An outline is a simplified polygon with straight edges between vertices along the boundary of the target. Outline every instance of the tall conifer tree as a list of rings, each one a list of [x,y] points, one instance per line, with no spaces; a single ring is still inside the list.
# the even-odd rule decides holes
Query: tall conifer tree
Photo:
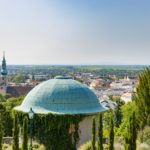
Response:
[[[18,119],[18,115],[15,113],[14,112],[13,125],[13,143],[12,147],[13,145],[13,150],[19,150],[19,125],[18,121],[19,123]]]
[[[136,145],[137,133],[136,120],[135,116],[135,112],[134,111],[129,119],[129,121],[127,127],[127,132],[125,136],[125,150],[136,150]]]
[[[28,150],[28,119],[26,116],[23,121],[23,137],[22,150]]]
[[[103,150],[103,125],[102,118],[102,114],[99,114],[98,125],[98,150]]]
[[[0,150],[2,150],[3,137],[3,127],[1,119],[0,121]]]
[[[146,68],[145,68],[143,72],[139,75],[138,83],[137,84],[136,91],[133,97],[133,101],[134,100],[136,104],[137,110],[136,114],[137,114],[138,121],[140,124],[140,128],[143,129],[145,125],[150,125],[150,67]]]
[[[109,150],[114,150],[114,126],[113,115],[111,114],[109,125],[110,126],[109,129],[110,127],[109,134]]]
[[[92,125],[92,150],[96,150],[95,142],[96,140],[95,141],[96,134],[95,136],[96,132],[96,127],[95,122],[95,118],[93,118]]]

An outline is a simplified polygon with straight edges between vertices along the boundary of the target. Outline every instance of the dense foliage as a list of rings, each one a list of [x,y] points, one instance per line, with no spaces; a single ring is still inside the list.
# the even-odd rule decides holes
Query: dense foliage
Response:
[[[12,136],[13,120],[12,114],[12,110],[15,106],[20,105],[24,97],[20,97],[16,98],[12,97],[10,98],[9,98],[5,101],[7,102],[1,102],[0,105],[0,109],[2,116],[1,114],[2,118],[3,126],[5,127],[4,130],[4,136]]]
[[[85,117],[82,115],[54,115],[56,114],[39,115],[35,114],[34,116],[33,125],[33,138],[45,146],[46,150],[76,150],[76,146],[79,140],[79,131],[78,127],[79,123]],[[20,120],[23,120],[24,117],[29,115],[21,112],[18,112],[18,113]]]
[[[18,75],[13,75],[11,78],[11,80],[15,83],[24,83],[27,78],[28,77],[22,74],[16,74]]]
[[[122,121],[119,127],[115,128],[116,130],[116,131],[115,135],[119,137],[124,137],[126,135],[127,129],[127,124],[129,121],[129,119],[132,114],[135,110],[135,103],[134,102],[130,102],[126,104],[121,107]]]
[[[34,132],[33,130],[34,135],[39,142],[45,145],[46,149],[49,150],[75,150],[79,139],[79,135],[78,127],[77,127],[83,116],[77,115],[56,115],[48,114],[50,115],[42,116],[36,115],[34,121],[34,128],[33,126]]]

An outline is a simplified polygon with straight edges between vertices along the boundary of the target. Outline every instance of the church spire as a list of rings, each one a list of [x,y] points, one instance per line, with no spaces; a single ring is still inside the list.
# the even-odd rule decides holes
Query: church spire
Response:
[[[7,76],[8,72],[7,73],[6,61],[5,56],[5,52],[3,52],[3,58],[2,62],[1,75],[6,76]]]

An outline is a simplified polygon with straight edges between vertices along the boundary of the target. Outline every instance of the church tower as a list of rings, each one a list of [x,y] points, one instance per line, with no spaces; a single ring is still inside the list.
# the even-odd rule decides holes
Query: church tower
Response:
[[[7,70],[6,64],[5,53],[3,53],[3,58],[2,62],[1,75],[4,77],[6,77],[8,73]]]
[[[6,94],[7,82],[7,77],[8,73],[6,64],[5,53],[3,53],[3,58],[2,62],[1,71],[0,84],[0,93],[5,94]]]

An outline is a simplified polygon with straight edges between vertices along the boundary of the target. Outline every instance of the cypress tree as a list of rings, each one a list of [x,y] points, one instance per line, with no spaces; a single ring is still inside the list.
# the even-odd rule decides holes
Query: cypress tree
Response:
[[[102,118],[102,114],[99,114],[98,125],[98,150],[103,150],[103,129]]]
[[[133,150],[131,148],[132,140],[132,136],[131,132],[130,123],[127,127],[127,133],[125,135],[125,145],[124,146],[125,150]],[[129,122],[128,121],[128,123],[129,123]]]
[[[109,150],[114,150],[114,128],[113,115],[111,115],[109,124],[110,128],[109,133]]]
[[[146,68],[145,68],[143,72],[139,75],[137,87],[136,86],[136,91],[133,96],[133,100],[135,101],[137,109],[136,114],[138,119],[139,119],[138,121],[140,125],[141,130],[142,128],[143,130],[144,126],[149,125],[150,122],[148,118],[150,118],[150,106],[149,108],[150,104],[150,67]]]
[[[3,137],[3,127],[1,119],[0,121],[0,150],[2,150]]]
[[[120,125],[122,121],[123,115],[122,117],[121,106],[124,105],[124,102],[121,102],[120,99],[117,99],[116,101],[117,105],[115,111],[114,110],[115,118],[115,122],[114,122],[116,127],[118,128]]]
[[[14,113],[13,124],[13,143],[12,148],[13,146],[13,150],[19,150],[19,126],[18,121],[19,123],[17,114]]]
[[[95,118],[93,118],[92,125],[92,150],[96,150],[95,143],[95,138],[96,134],[95,136],[96,132],[95,122]]]
[[[26,116],[23,121],[23,137],[22,150],[28,150],[28,119]]]
[[[132,150],[136,150],[136,145],[137,133],[137,129],[136,125],[137,125],[136,121],[135,112],[133,112],[132,117],[131,123],[132,127],[131,126],[132,133],[131,131],[132,135],[132,144],[131,147],[132,145]]]
[[[74,128],[73,139],[74,139],[73,142],[74,140],[73,145],[73,149],[76,150],[78,149],[76,148],[79,140],[79,133],[78,132],[79,128],[79,124],[77,122],[74,124]]]
[[[129,119],[128,125],[127,128],[127,133],[125,137],[125,150],[136,150],[136,143],[137,135],[136,122],[135,113],[134,111]]]

